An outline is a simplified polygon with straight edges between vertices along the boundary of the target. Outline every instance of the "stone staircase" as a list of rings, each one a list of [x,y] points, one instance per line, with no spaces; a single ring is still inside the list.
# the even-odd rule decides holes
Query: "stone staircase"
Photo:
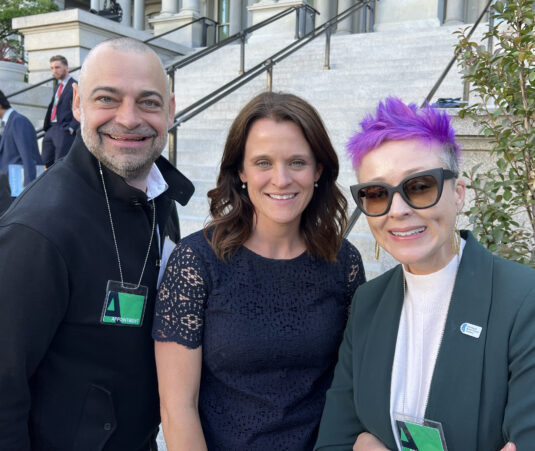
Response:
[[[347,188],[356,182],[354,172],[345,155],[344,146],[350,134],[357,130],[359,122],[366,113],[372,111],[380,99],[393,95],[418,104],[422,102],[452,56],[456,38],[452,33],[458,28],[445,26],[422,31],[407,31],[344,35],[333,35],[331,39],[331,70],[323,70],[325,39],[322,35],[273,68],[273,90],[291,92],[304,98],[316,107],[324,121],[339,157],[341,166],[339,182],[348,199],[351,212],[355,206]],[[214,186],[226,135],[232,121],[242,106],[256,94],[266,89],[265,73],[178,128],[178,141],[177,166],[195,183],[196,191],[188,206],[178,208],[183,236],[201,228],[208,217],[207,191]],[[177,112],[238,75],[239,45],[230,45],[178,71],[176,75]],[[376,261],[373,256],[374,239],[369,232],[365,219],[360,217],[349,238],[362,251],[368,276],[372,277],[382,272],[394,263],[387,255]],[[246,70],[257,64],[290,42],[272,39],[266,42],[255,41],[245,46]],[[455,65],[434,97],[459,97],[463,94],[461,77]]]

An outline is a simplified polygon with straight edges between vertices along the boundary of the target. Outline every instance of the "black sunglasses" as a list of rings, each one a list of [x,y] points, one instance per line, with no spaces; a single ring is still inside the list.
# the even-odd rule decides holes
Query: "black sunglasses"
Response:
[[[448,179],[457,178],[457,174],[450,170],[441,168],[437,168],[413,174],[407,177],[398,185],[394,187],[384,183],[376,182],[372,182],[354,185],[350,187],[352,195],[360,210],[367,216],[381,216],[387,213],[390,209],[394,193],[398,193],[409,206],[415,209],[423,209],[432,207],[439,201],[443,190],[444,180]]]

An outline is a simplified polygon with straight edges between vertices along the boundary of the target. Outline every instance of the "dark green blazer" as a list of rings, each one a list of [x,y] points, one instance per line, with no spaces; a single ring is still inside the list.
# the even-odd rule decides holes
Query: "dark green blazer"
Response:
[[[432,379],[425,417],[442,423],[448,451],[498,451],[508,441],[515,442],[518,451],[535,450],[535,271],[525,266],[496,257],[481,246],[469,232],[463,232],[466,243],[454,287],[444,333]],[[400,264],[383,275],[360,286],[354,296],[349,320],[340,349],[333,382],[328,392],[315,450],[351,450],[358,434],[365,431],[375,434],[389,449],[396,449],[390,418],[390,396],[391,376],[399,322],[403,302],[402,269]],[[466,322],[483,327],[481,334],[477,339],[461,333],[460,326]]]

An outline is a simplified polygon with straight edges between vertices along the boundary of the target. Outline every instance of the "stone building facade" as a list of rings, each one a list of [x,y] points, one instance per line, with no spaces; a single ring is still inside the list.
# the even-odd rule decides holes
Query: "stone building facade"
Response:
[[[13,27],[25,35],[25,45],[28,56],[29,83],[35,83],[49,76],[48,59],[51,55],[59,53],[66,55],[72,67],[80,65],[91,48],[103,40],[117,36],[128,36],[144,40],[182,26],[180,30],[165,35],[164,39],[156,39],[150,43],[165,61],[182,54],[186,54],[194,48],[212,44],[217,39],[223,39],[291,7],[309,5],[319,13],[315,17],[315,26],[320,25],[337,14],[356,4],[360,0],[115,0],[122,8],[121,22],[111,21],[89,11],[102,13],[114,0],[56,0],[62,10],[57,12],[14,19]],[[398,32],[474,22],[489,0],[378,0],[373,2],[373,8],[363,8],[337,25],[336,34],[377,31]],[[297,16],[293,14],[251,35],[255,39],[294,38]],[[197,19],[203,19],[195,24],[187,25]]]
[[[320,13],[316,23],[320,24],[329,18],[353,5],[358,0],[116,0],[120,5],[123,12],[120,24],[139,30],[154,31],[158,32],[184,24],[200,17],[206,17],[217,22],[217,34],[221,37],[231,35],[255,23],[255,16],[259,16],[271,10],[275,11],[292,6],[307,3],[313,7]],[[375,24],[376,31],[384,31],[402,27],[417,28],[447,24],[473,23],[488,0],[379,0],[376,5]],[[76,8],[99,11],[109,4],[110,0],[57,0],[63,8]],[[356,15],[353,19],[344,23],[339,31],[348,32],[359,32],[362,25],[362,18]],[[194,39],[190,44],[197,45]]]

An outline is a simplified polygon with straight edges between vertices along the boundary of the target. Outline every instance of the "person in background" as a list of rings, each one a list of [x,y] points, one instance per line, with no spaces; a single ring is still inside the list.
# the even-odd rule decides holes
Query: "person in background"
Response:
[[[0,129],[2,129],[0,140],[0,172],[9,175],[9,165],[13,164],[22,165],[24,173],[24,187],[36,178],[36,165],[42,164],[38,148],[36,133],[35,129],[29,119],[16,111],[11,107],[10,103],[2,91],[0,91]]]
[[[419,109],[396,98],[388,98],[378,106],[375,116],[367,116],[361,124],[363,130],[351,138],[347,147],[360,182],[350,189],[358,206],[367,217],[369,227],[377,242],[377,253],[384,249],[400,262],[398,266],[358,288],[352,301],[351,314],[341,347],[332,385],[329,390],[315,450],[447,449],[451,451],[515,449],[511,441],[521,450],[533,449],[535,442],[535,326],[535,271],[529,267],[496,257],[480,245],[469,231],[457,231],[456,222],[465,198],[465,183],[459,176],[460,150],[447,114],[429,106]]]
[[[74,140],[76,132],[79,127],[79,123],[73,115],[72,107],[73,97],[73,83],[77,82],[69,73],[68,63],[66,58],[61,55],[55,55],[50,58],[50,67],[53,75],[57,82],[52,99],[48,107],[44,122],[43,128],[45,132],[42,145],[42,159],[46,167],[50,167],[57,160],[67,154]]]
[[[146,45],[131,38],[117,38],[100,44],[91,50],[83,64],[79,86],[74,86],[74,116],[81,120],[81,129],[68,155],[49,169],[20,195],[0,220],[0,450],[35,451],[53,450],[58,451],[154,451],[160,422],[156,371],[151,330],[158,278],[161,268],[162,250],[171,238],[176,244],[179,232],[172,227],[172,217],[176,212],[175,201],[186,204],[193,192],[193,184],[160,155],[167,142],[167,132],[174,114],[174,99],[169,91],[166,75],[159,57]]]
[[[366,279],[358,250],[342,237],[346,224],[346,201],[336,184],[339,169],[337,157],[319,115],[307,102],[291,94],[263,93],[251,100],[236,117],[230,129],[223,154],[216,188],[209,192],[211,220],[204,229],[182,240],[172,254],[160,288],[153,326],[164,436],[169,450],[257,450],[278,449],[311,450],[315,440],[326,391],[330,383],[351,297],[356,287]]]

